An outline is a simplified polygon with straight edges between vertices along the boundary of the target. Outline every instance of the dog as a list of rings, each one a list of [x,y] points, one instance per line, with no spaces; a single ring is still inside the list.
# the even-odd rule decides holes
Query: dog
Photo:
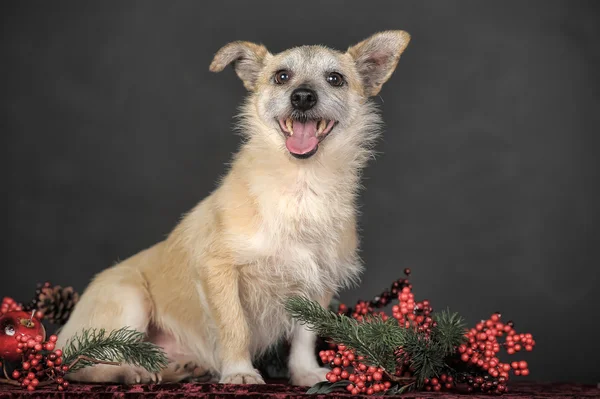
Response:
[[[358,282],[363,266],[358,253],[357,204],[361,173],[373,153],[373,146],[380,130],[381,118],[371,99],[393,73],[411,35],[403,31],[383,31],[341,52],[322,46],[300,46],[272,55],[263,45],[240,41],[227,44],[216,53],[209,69],[216,73],[231,65],[249,93],[242,107],[238,127],[244,141],[234,157],[229,170],[212,193],[188,212],[165,240],[98,274],[84,292],[72,315],[59,334],[59,347],[83,329],[103,328],[109,331],[127,326],[147,334],[147,339],[163,348],[170,364],[158,374],[130,365],[93,365],[70,374],[70,380],[86,382],[143,383],[174,382],[212,374],[219,383],[242,384],[263,384],[263,378],[253,365],[253,360],[282,339],[291,342],[288,366],[291,384],[308,387],[325,379],[327,370],[319,366],[315,354],[316,336],[302,325],[293,321],[285,309],[286,297],[300,296],[314,300],[326,308],[337,291]]]

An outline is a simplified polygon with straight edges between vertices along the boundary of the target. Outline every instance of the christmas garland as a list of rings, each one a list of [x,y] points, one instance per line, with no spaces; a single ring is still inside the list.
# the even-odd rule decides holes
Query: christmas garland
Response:
[[[44,320],[59,327],[64,325],[78,300],[78,294],[70,287],[53,286],[49,283],[38,286],[35,297],[28,305],[19,304],[11,298],[5,297],[0,306],[0,383],[20,386],[30,391],[42,386],[55,385],[60,392],[68,388],[69,384],[64,377],[69,373],[94,364],[118,365],[126,363],[142,367],[152,372],[158,372],[167,365],[167,357],[161,348],[145,340],[145,334],[125,328],[108,332],[104,330],[88,329],[82,331],[67,342],[63,349],[56,348],[57,335],[50,335],[46,341],[46,330],[42,321]]]
[[[325,380],[310,388],[307,393],[327,393],[337,390],[346,390],[353,394],[397,394],[411,390],[439,391],[461,390],[500,394],[508,391],[507,384],[511,373],[516,376],[530,374],[526,361],[502,362],[498,357],[503,348],[508,355],[533,350],[535,342],[530,334],[517,333],[512,322],[502,323],[500,313],[495,313],[468,330],[460,316],[447,310],[435,314],[428,300],[416,301],[408,277],[394,282],[390,288],[368,302],[360,300],[353,309],[334,301],[327,310],[309,299],[295,297],[288,300],[286,307],[292,317],[318,334],[321,344],[317,354],[323,364],[331,368]],[[146,341],[143,333],[125,328],[113,331],[90,329],[82,331],[67,342],[64,348],[56,348],[57,335],[50,335],[47,340],[43,320],[59,327],[65,324],[79,298],[71,287],[60,287],[46,283],[39,286],[33,300],[27,305],[19,304],[11,298],[4,298],[0,307],[0,382],[22,387],[31,391],[43,386],[55,385],[60,392],[69,387],[64,375],[94,364],[118,365],[126,363],[142,367],[152,372],[158,372],[167,365],[166,355],[160,347]],[[282,342],[256,364],[265,375],[276,378],[286,376],[285,357],[290,345]],[[391,309],[391,317],[381,310],[396,300]],[[406,277],[411,270],[405,269]]]
[[[529,374],[528,362],[522,361],[502,362],[499,357],[502,348],[509,356],[521,351],[532,351],[535,344],[531,334],[516,333],[513,322],[502,323],[500,313],[495,313],[468,330],[460,316],[447,310],[434,314],[429,300],[416,301],[408,277],[393,282],[391,288],[369,302],[359,301],[353,309],[343,304],[334,304],[327,310],[317,303],[300,297],[290,299],[286,306],[292,316],[325,339],[329,347],[318,352],[322,363],[331,368],[326,381],[316,384],[307,393],[327,393],[337,390],[346,390],[353,394],[396,394],[411,390],[440,391],[461,390],[500,394],[508,391],[507,383],[511,373],[516,376],[525,376]],[[391,303],[393,298],[399,301],[391,307],[392,317],[377,309],[385,307]],[[405,274],[409,276],[410,270],[405,268]]]

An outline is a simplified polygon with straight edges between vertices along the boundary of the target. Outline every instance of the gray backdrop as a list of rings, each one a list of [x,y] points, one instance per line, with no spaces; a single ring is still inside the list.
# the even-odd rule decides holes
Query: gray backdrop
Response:
[[[414,37],[395,73],[376,100],[381,105],[387,128],[377,150],[382,153],[366,170],[361,219],[363,256],[368,268],[360,288],[343,293],[342,299],[352,305],[358,298],[371,298],[411,266],[417,297],[430,299],[438,309],[447,306],[462,313],[471,324],[499,310],[521,330],[534,333],[538,345],[534,353],[522,357],[530,362],[533,380],[600,381],[597,317],[600,312],[598,285],[599,162],[600,92],[599,2],[589,1],[446,1],[442,2],[374,1],[233,2],[224,0],[163,2],[3,2],[1,13],[1,105],[2,159],[5,164],[2,203],[6,218],[3,231],[0,293],[26,301],[39,281],[48,280],[82,290],[94,273],[164,238],[182,214],[210,192],[240,140],[229,130],[245,89],[230,68],[218,76],[207,71],[215,50],[235,39],[263,42],[274,53],[294,45],[319,43],[342,49],[381,29],[405,29]]]

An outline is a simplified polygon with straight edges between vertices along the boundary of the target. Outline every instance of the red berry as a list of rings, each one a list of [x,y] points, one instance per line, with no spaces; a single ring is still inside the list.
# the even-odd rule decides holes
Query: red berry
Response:
[[[527,367],[528,366],[526,361],[521,361],[518,363],[518,367],[521,369],[526,369]]]

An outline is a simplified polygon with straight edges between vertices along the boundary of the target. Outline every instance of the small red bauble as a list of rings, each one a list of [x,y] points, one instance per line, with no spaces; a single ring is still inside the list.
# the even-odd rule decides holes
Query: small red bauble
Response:
[[[0,317],[0,358],[12,362],[21,359],[21,354],[17,352],[19,342],[15,338],[19,336],[27,336],[34,337],[40,334],[45,340],[46,334],[45,328],[40,320],[34,317],[30,313],[23,311],[10,311]]]

